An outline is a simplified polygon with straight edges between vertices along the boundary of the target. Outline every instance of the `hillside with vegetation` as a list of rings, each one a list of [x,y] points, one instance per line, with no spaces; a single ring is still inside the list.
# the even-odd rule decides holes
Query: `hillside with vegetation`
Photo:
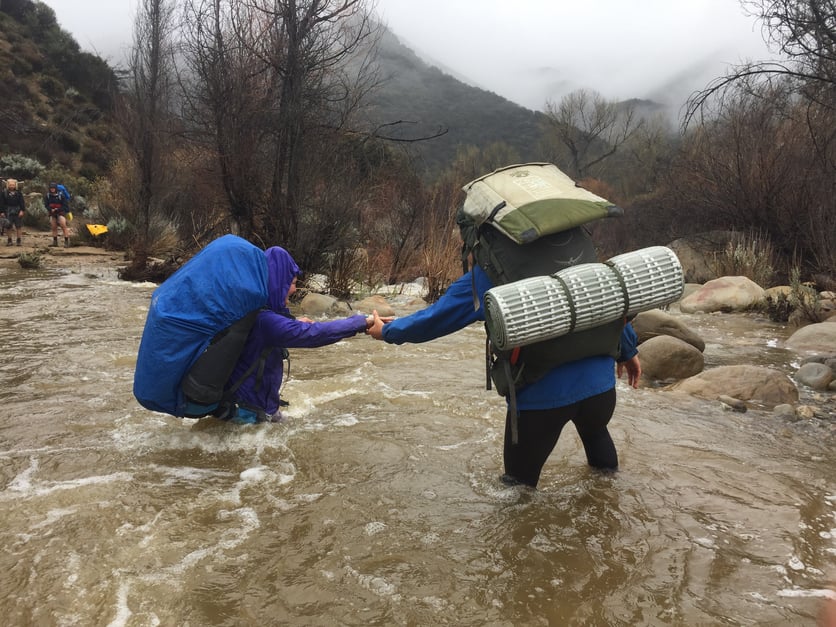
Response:
[[[0,113],[0,157],[5,176],[31,180],[41,174],[36,164],[17,163],[13,155],[24,156],[51,170],[91,180],[108,172],[118,137],[112,115],[117,85],[116,72],[97,56],[81,50],[72,36],[61,28],[52,9],[44,4],[27,0],[3,0],[0,10],[0,99],[3,103]]]
[[[3,75],[0,89],[5,105],[0,115],[0,154],[26,154],[45,164],[53,162],[91,180],[107,171],[120,139],[113,113],[118,84],[117,71],[96,55],[81,50],[71,35],[60,27],[50,6],[29,0],[5,0],[0,7],[0,71]],[[486,146],[500,141],[512,147],[524,161],[536,158],[543,117],[493,93],[466,84],[425,63],[388,31],[382,33],[377,56],[381,80],[368,107],[369,127],[381,129],[381,136],[412,144],[428,176],[439,175],[455,158],[458,150],[466,146]]]

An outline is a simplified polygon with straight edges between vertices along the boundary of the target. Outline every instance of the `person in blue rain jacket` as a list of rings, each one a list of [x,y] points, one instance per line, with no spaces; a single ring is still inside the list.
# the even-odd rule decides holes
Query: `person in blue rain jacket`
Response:
[[[517,444],[511,436],[512,415],[510,403],[506,415],[503,451],[504,474],[500,479],[506,484],[536,487],[544,464],[557,443],[563,427],[569,422],[573,423],[582,441],[589,465],[597,469],[613,471],[618,468],[618,455],[608,428],[616,403],[616,374],[620,377],[626,370],[630,386],[637,387],[641,372],[637,348],[637,338],[631,324],[627,323],[623,329],[617,366],[610,355],[588,357],[557,366],[539,380],[516,391],[517,419]],[[477,321],[484,321],[484,295],[493,286],[489,276],[476,264],[472,269],[455,281],[438,301],[424,309],[402,318],[387,322],[376,316],[368,333],[377,339],[394,344],[427,342],[457,331]],[[481,305],[475,310],[473,296],[474,285]]]

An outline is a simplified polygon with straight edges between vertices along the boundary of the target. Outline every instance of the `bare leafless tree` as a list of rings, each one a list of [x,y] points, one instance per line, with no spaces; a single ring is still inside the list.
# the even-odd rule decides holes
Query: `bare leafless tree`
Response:
[[[235,0],[186,0],[184,7],[181,51],[184,67],[181,78],[190,136],[213,150],[217,159],[220,182],[229,204],[230,217],[237,233],[247,238],[254,237],[256,228],[256,214],[265,206],[264,179],[264,156],[270,149],[274,95],[281,84],[278,76],[251,47],[259,29],[252,19],[252,9]]]
[[[690,136],[684,156],[686,170],[679,170],[685,188],[708,204],[705,216],[716,219],[725,213],[730,225],[764,228],[783,257],[800,259],[806,271],[831,273],[836,264],[836,219],[831,208],[836,185],[836,8],[835,0],[747,0],[740,2],[762,25],[764,36],[779,60],[751,61],[715,80],[688,100],[684,122]],[[702,184],[693,186],[692,176],[702,177]]]
[[[836,3],[832,0],[747,0],[743,3],[751,14],[762,23],[767,41],[779,50],[781,54],[792,62],[794,71],[808,80],[836,86]]]
[[[311,246],[322,247],[322,237],[311,238],[312,227],[323,222],[334,235],[345,230],[332,230],[337,186],[345,203],[360,202],[325,165],[332,164],[336,146],[346,146],[345,136],[355,133],[354,116],[363,105],[366,94],[378,83],[372,59],[379,27],[370,18],[369,0],[186,0],[184,26],[184,80],[193,133],[217,152],[221,182],[229,202],[231,216],[243,235],[268,244],[282,243],[301,258],[311,258]],[[356,208],[346,207],[343,217],[347,221],[356,218]]]
[[[710,116],[689,131],[673,172],[673,179],[676,183],[676,203],[680,210],[675,219],[680,232],[722,229],[766,236],[787,265],[800,260],[806,273],[830,272],[836,262],[836,217],[831,209],[836,179],[814,145],[814,135],[810,133],[810,106],[798,99],[791,81],[756,83],[726,93],[724,98],[714,103]],[[833,117],[820,110],[815,125],[832,123]]]
[[[675,125],[666,113],[656,113],[645,118],[643,123],[625,143],[617,159],[619,163],[618,167],[610,169],[611,175],[608,179],[617,184],[618,192],[622,197],[631,198],[646,197],[655,193],[660,187],[679,143],[679,136]]]
[[[605,160],[614,155],[644,122],[635,115],[633,106],[606,99],[598,92],[581,89],[568,94],[557,103],[550,101],[546,103],[546,115],[547,139],[553,145],[562,147],[565,158],[556,150],[553,160],[567,169],[569,175],[579,179],[594,175],[596,170]]]
[[[146,265],[149,249],[152,218],[159,203],[166,172],[166,145],[170,129],[171,113],[170,106],[173,93],[174,75],[172,51],[173,5],[172,0],[140,0],[135,19],[133,45],[128,62],[128,83],[123,111],[123,129],[138,172],[135,215],[137,223],[134,264],[138,269]]]
[[[809,98],[831,108],[836,105],[836,0],[741,0],[741,4],[750,16],[761,23],[764,39],[780,58],[776,60],[755,60],[733,68],[729,73],[716,79],[690,97],[686,107],[683,125],[687,127],[710,99],[720,96],[728,89],[739,87],[744,80],[749,83],[773,80],[790,81],[797,85],[798,90]]]
[[[252,49],[277,76],[278,82],[274,105],[273,150],[269,157],[272,170],[267,201],[270,209],[264,220],[263,228],[267,241],[295,241],[298,233],[301,207],[305,204],[305,194],[315,188],[315,183],[306,177],[310,165],[316,162],[316,155],[309,151],[312,136],[321,132],[330,133],[344,129],[368,90],[377,83],[370,57],[379,27],[370,17],[368,0],[250,0],[260,35],[251,43]]]

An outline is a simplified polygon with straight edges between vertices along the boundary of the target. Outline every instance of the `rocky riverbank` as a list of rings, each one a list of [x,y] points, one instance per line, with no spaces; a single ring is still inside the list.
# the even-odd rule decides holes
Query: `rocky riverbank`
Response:
[[[37,231],[24,227],[21,246],[6,246],[6,236],[0,237],[0,267],[6,267],[10,268],[19,267],[18,259],[21,254],[35,254],[39,256],[43,267],[77,265],[85,263],[103,264],[126,264],[124,252],[107,250],[103,247],[79,244],[77,238],[71,237],[71,245],[67,248],[63,248],[63,238],[59,229],[59,247],[51,247],[52,241],[51,231]]]

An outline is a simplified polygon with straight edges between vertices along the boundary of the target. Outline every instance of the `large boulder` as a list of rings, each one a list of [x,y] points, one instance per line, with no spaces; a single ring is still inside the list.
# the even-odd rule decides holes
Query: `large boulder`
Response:
[[[702,288],[682,299],[679,304],[680,312],[687,313],[725,311],[743,311],[763,301],[765,296],[765,290],[745,276],[725,276],[705,283]]]
[[[718,277],[715,259],[726,249],[730,242],[737,242],[740,238],[740,234],[730,231],[713,231],[696,234],[675,240],[668,245],[677,256],[683,269],[685,280],[692,283],[704,283]]]
[[[836,324],[832,321],[826,321],[805,326],[794,332],[785,342],[785,347],[798,352],[810,352],[832,354],[836,354]]]
[[[836,321],[836,292],[830,291],[823,291],[819,293],[819,308],[823,317],[827,320]]]
[[[787,299],[792,293],[792,287],[787,285],[779,285],[777,286],[773,286],[765,290],[765,296],[769,297],[776,300],[782,297]]]
[[[668,335],[661,335],[651,338],[639,345],[638,349],[642,370],[642,378],[655,380],[678,379],[684,379],[702,372],[704,365],[704,357],[702,352],[689,343]]]
[[[801,384],[817,390],[827,390],[834,377],[833,371],[827,364],[811,362],[803,365],[799,368],[795,375],[795,379]]]
[[[685,282],[683,292],[680,297],[680,301],[686,297],[702,288],[703,284],[701,283],[691,283]]]
[[[313,292],[310,292],[301,300],[300,307],[303,313],[307,316],[322,316],[337,315],[341,316],[351,314],[350,310],[346,303],[338,300],[332,296]]]
[[[777,405],[798,403],[799,393],[794,382],[786,375],[774,369],[760,366],[742,365],[715,367],[694,376],[666,387],[665,389],[685,392],[703,398],[715,400],[721,396],[725,396],[745,401],[752,401],[763,405],[771,409]]]
[[[366,314],[370,314],[376,310],[381,317],[395,316],[395,311],[392,306],[384,296],[380,295],[372,295],[354,303],[353,308],[357,311]]]
[[[702,352],[705,348],[705,341],[679,319],[659,309],[652,309],[638,314],[632,321],[632,325],[637,334],[639,345],[652,338],[664,335],[676,338],[689,344]]]

